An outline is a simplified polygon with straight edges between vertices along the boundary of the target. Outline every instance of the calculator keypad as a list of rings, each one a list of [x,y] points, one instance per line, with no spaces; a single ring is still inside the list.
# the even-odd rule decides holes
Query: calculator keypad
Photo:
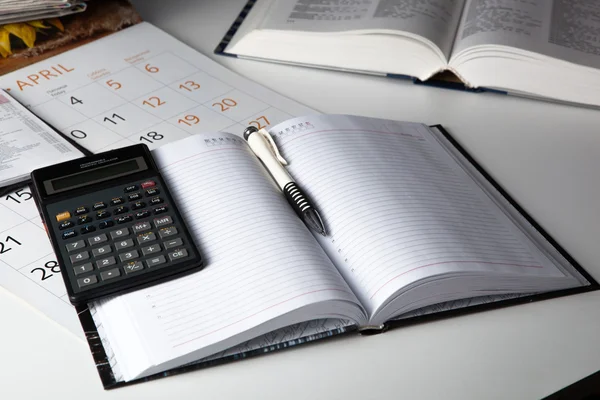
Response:
[[[123,280],[161,268],[167,268],[173,263],[189,258],[192,243],[181,228],[168,203],[169,197],[159,186],[156,180],[147,180],[104,190],[104,196],[86,201],[77,200],[76,206],[68,210],[60,209],[55,210],[52,223],[60,241],[62,240],[63,257],[75,288],[81,291]],[[90,198],[90,195],[82,195],[82,199]]]

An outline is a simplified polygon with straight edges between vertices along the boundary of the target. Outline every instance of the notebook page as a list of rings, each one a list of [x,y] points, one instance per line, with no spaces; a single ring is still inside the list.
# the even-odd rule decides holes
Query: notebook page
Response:
[[[153,365],[157,365],[222,341],[281,315],[321,302],[343,302],[347,319],[364,319],[364,314],[352,292],[312,235],[295,214],[244,140],[233,135],[220,133],[212,135],[199,135],[167,145],[155,151],[154,156],[205,261],[205,268],[197,273],[169,282],[121,296],[99,305],[95,316],[102,316],[95,324],[102,323],[118,363],[135,353],[135,348],[143,348]],[[130,366],[137,360],[128,360],[130,370],[123,373],[126,380],[143,370],[143,365]],[[126,309],[130,323],[110,317]],[[308,319],[324,318],[335,315],[323,307],[323,315],[311,315]],[[235,344],[230,342],[215,351],[223,350]],[[251,339],[247,336],[238,342]]]
[[[423,125],[347,116],[316,116],[292,119],[270,130],[289,164],[290,172],[315,201],[330,234],[320,242],[370,314],[381,306],[398,290],[420,279],[444,273],[496,273],[504,276],[565,277],[504,215],[447,155],[429,135],[427,127]]]

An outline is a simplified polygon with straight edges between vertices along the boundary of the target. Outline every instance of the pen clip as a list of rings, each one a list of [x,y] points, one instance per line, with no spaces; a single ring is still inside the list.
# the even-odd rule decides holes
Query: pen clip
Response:
[[[258,131],[259,135],[260,134],[268,141],[272,151],[277,160],[283,165],[288,165],[288,162],[283,158],[278,149],[278,148],[273,139],[266,129],[263,128]]]

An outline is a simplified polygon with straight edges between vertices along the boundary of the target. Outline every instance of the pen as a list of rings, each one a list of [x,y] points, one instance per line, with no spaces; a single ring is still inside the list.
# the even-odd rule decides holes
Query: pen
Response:
[[[245,129],[243,136],[256,156],[260,159],[283,192],[288,201],[307,226],[323,236],[327,235],[325,228],[318,211],[310,202],[306,195],[299,187],[283,166],[288,164],[286,160],[280,154],[277,147],[269,133],[264,129],[258,129],[254,126],[250,126]]]

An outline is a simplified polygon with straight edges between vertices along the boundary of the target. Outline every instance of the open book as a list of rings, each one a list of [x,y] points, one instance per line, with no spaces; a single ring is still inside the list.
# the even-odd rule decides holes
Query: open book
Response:
[[[597,16],[600,11],[600,3],[595,1],[547,0],[520,1],[516,0],[364,0],[345,2],[300,0],[251,0],[215,52],[249,58],[366,73],[409,76],[424,81],[443,71],[451,71],[466,87],[494,89],[520,95],[600,106],[600,23]]]
[[[507,297],[565,289],[592,290],[597,284],[559,248],[551,244],[460,152],[440,130],[419,124],[346,116],[315,116],[291,119],[269,130],[287,161],[290,172],[320,210],[329,236],[315,235],[303,224],[242,137],[231,134],[209,133],[196,135],[154,150],[156,160],[205,259],[206,269],[188,276],[90,305],[91,314],[106,355],[102,368],[110,364],[111,383],[134,380],[185,365],[243,353],[263,347],[270,348],[284,342],[294,344],[327,332],[341,332],[348,327],[381,329],[391,320],[430,311],[433,304],[439,310],[502,299]]]

